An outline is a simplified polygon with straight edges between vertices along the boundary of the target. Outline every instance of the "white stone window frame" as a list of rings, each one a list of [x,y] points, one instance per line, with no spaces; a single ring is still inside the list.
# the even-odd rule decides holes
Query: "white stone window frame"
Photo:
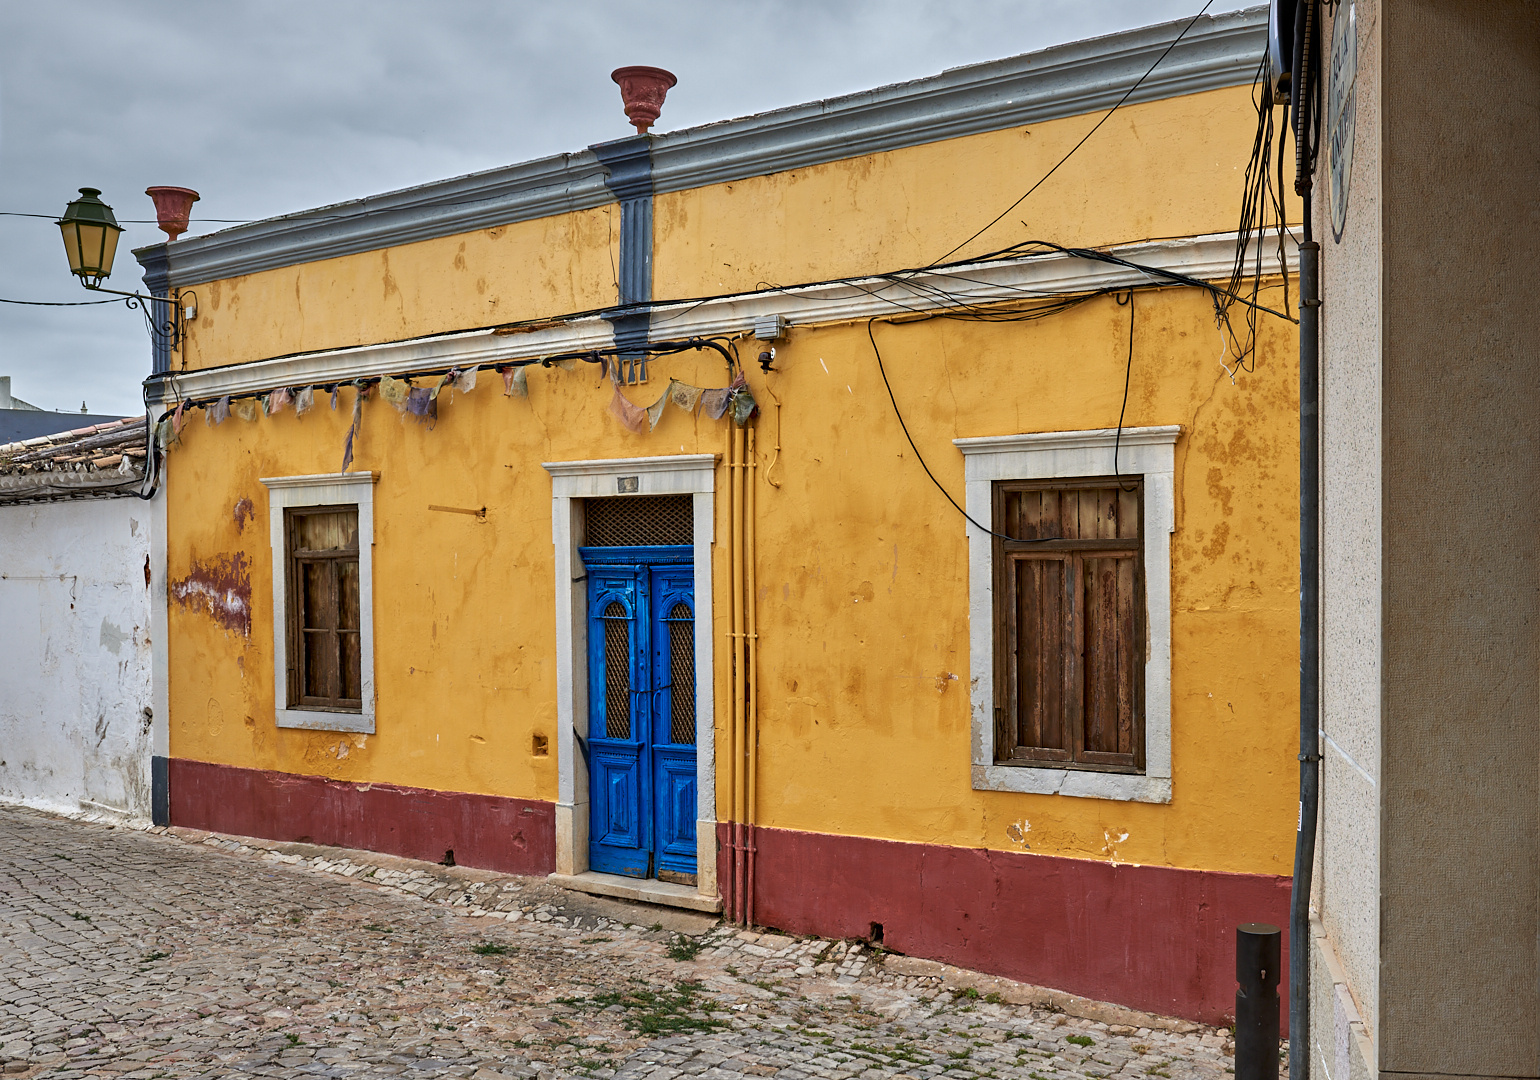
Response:
[[[692,495],[693,567],[696,618],[695,653],[697,717],[697,892],[712,899],[718,894],[715,780],[714,648],[711,553],[714,540],[716,454],[702,454],[542,463],[551,476],[556,609],[558,801],[555,809],[557,875],[580,876],[589,870],[589,772],[575,735],[588,726],[586,574],[578,549],[580,545],[579,502],[588,498],[675,495]],[[641,897],[668,904],[669,898]]]
[[[268,488],[272,579],[275,695],[275,719],[277,727],[371,734],[375,733],[376,705],[375,693],[372,589],[373,495],[379,473],[369,472],[342,473],[260,478],[260,482]],[[358,516],[361,708],[357,713],[288,706],[289,659],[286,615],[288,556],[286,541],[285,512],[288,508],[331,505],[356,507]]]
[[[994,481],[1072,479],[1115,475],[1144,477],[1143,549],[1146,615],[1145,704],[1145,771],[1138,775],[1060,768],[998,764],[994,756],[995,628],[993,540],[988,531],[968,523],[972,785],[973,789],[1151,803],[1171,802],[1171,639],[1170,542],[1174,527],[1174,447],[1182,428],[1169,426],[1114,429],[1049,432],[953,440],[964,456],[967,513],[978,523],[992,525]]]

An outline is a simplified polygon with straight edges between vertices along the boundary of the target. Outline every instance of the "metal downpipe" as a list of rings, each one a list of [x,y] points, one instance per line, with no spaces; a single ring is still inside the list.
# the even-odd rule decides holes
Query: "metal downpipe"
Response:
[[[1310,903],[1316,844],[1319,785],[1319,424],[1319,243],[1308,239],[1300,244],[1300,576],[1300,690],[1299,811],[1290,916],[1290,985],[1289,1068],[1291,1080],[1309,1080]]]

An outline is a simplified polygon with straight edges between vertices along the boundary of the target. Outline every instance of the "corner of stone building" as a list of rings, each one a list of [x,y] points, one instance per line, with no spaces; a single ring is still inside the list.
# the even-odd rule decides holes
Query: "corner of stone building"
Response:
[[[1360,1014],[1344,968],[1318,916],[1311,917],[1310,985],[1311,1016],[1310,1033],[1311,1075],[1329,1080],[1378,1080],[1375,1046]]]

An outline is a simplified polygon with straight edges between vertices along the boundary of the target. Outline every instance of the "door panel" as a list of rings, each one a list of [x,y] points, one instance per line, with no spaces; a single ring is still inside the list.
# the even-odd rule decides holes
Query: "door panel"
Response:
[[[644,570],[633,566],[601,566],[589,575],[588,669],[589,677],[590,866],[596,871],[644,877],[652,871],[652,778],[648,763],[648,669],[638,655],[647,638],[647,581]]]
[[[651,567],[650,576],[652,723],[657,869],[693,876],[696,871],[696,765],[694,631],[693,566]]]
[[[590,782],[590,866],[597,871],[638,877],[688,875],[696,873],[697,755],[696,751],[695,624],[692,553],[690,548],[580,548],[588,573],[588,750]]]

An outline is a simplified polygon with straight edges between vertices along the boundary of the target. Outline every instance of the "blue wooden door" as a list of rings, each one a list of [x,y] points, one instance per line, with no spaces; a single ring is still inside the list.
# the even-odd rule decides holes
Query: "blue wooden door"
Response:
[[[693,555],[689,547],[580,548],[588,574],[588,657],[589,677],[590,867],[597,871],[636,877],[677,877],[695,874],[696,757],[695,728]]]
[[[695,630],[693,566],[650,567],[652,698],[653,817],[656,850],[655,869],[659,876],[696,874],[696,831],[697,797]]]

